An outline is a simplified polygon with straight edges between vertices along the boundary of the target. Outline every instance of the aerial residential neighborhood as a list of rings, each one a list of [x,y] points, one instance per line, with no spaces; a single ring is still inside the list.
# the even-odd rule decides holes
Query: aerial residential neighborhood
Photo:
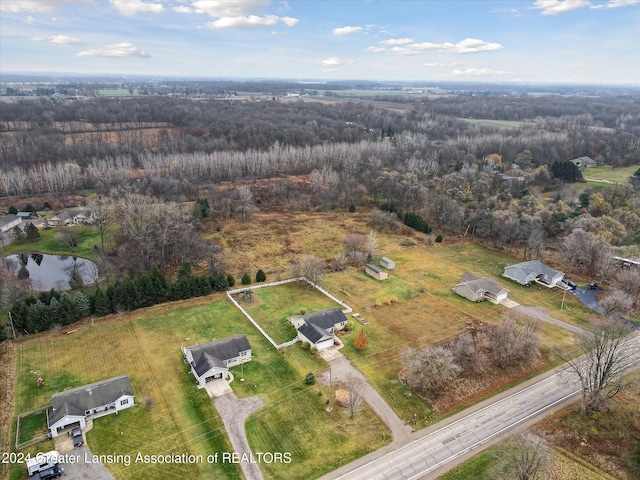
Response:
[[[640,479],[640,78],[638,69],[640,0],[389,1],[0,0],[0,463],[0,480],[165,480],[403,480],[520,479],[587,480]]]

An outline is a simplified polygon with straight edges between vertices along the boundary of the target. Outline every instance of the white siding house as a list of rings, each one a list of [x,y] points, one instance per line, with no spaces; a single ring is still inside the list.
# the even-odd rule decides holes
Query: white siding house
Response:
[[[48,427],[52,437],[57,437],[62,430],[71,425],[79,424],[82,429],[86,428],[86,418],[113,413],[132,407],[134,403],[134,395],[128,375],[123,375],[52,395],[52,405],[46,410]]]
[[[0,217],[0,232],[4,233],[10,230],[16,226],[20,224],[22,219],[16,215],[11,214]]]
[[[334,346],[335,332],[343,329],[347,321],[347,319],[342,310],[338,308],[334,308],[300,316],[292,317],[290,320],[292,324],[297,330],[300,341],[305,342],[320,350]]]
[[[230,337],[189,347],[183,347],[182,351],[185,358],[185,362],[189,364],[191,368],[191,372],[195,377],[198,388],[204,388],[205,384],[216,379],[228,378],[230,367],[251,361],[252,357],[252,350],[246,335],[240,334]]]

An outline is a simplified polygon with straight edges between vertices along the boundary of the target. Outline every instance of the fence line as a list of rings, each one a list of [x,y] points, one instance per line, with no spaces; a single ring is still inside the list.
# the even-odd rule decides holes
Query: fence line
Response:
[[[228,297],[231,301],[266,339],[271,343],[274,348],[279,349],[295,344],[300,340],[297,337],[291,341],[278,345],[239,303],[238,301],[233,298],[233,295],[244,292],[248,290],[255,290],[261,288],[273,286],[277,286],[298,281],[303,281],[319,291],[329,298],[343,307],[343,313],[347,314],[353,311],[351,307],[316,284],[310,281],[306,277],[302,276],[289,279],[251,286],[231,290],[226,292]]]
[[[47,439],[48,435],[43,435],[31,439],[26,441],[27,442],[18,443],[19,438],[20,426],[20,420],[40,413],[47,410],[48,406],[44,406],[32,410],[18,415],[17,419],[16,434],[15,445],[16,449],[20,449],[36,443],[38,443]]]

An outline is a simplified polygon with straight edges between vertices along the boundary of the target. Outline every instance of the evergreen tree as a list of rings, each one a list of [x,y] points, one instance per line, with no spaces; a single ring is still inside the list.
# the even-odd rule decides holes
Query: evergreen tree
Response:
[[[40,234],[38,229],[32,222],[28,222],[25,226],[24,233],[26,237],[26,239],[32,242],[36,242],[40,240]]]
[[[17,277],[20,280],[25,280],[29,278],[30,274],[28,270],[25,266],[21,266],[21,267],[18,272]]]
[[[207,199],[198,198],[195,203],[193,211],[193,215],[196,220],[201,221],[209,216],[210,212],[210,207],[209,203]]]
[[[52,324],[61,323],[60,310],[60,303],[58,299],[59,298],[53,297],[50,301],[49,306],[51,318]]]
[[[101,289],[97,289],[94,294],[92,300],[93,307],[94,311],[97,316],[104,316],[111,313],[111,308],[106,293]]]
[[[256,274],[256,282],[259,283],[264,282],[266,279],[266,275],[262,269],[259,269]]]
[[[64,292],[60,297],[58,314],[60,321],[63,325],[67,325],[75,322],[79,320],[80,316],[72,299],[68,293]]]
[[[251,283],[251,278],[248,273],[246,273],[242,276],[241,280],[241,284],[244,285],[250,285]]]
[[[91,305],[89,299],[81,292],[76,292],[74,299],[74,304],[80,318],[83,318],[89,316],[91,312]]]
[[[47,203],[46,200],[43,204],[43,210],[48,211],[52,210],[51,209],[51,206],[48,201]]]
[[[556,161],[550,166],[550,171],[554,176],[554,177],[564,181],[573,183],[583,178],[582,174],[579,168],[573,162],[567,161]]]
[[[13,205],[9,207],[7,212],[9,213],[7,214],[12,214],[16,215],[18,213],[18,209],[14,206]]]
[[[227,281],[228,287],[232,287],[235,286],[235,278],[230,274],[228,275],[227,276]]]
[[[14,238],[17,243],[24,241],[25,236],[23,231],[22,230],[19,225],[15,225],[12,230]]]
[[[166,280],[164,276],[156,265],[152,270],[150,275],[151,283],[151,297],[153,300],[153,304],[162,303],[165,299],[166,292],[167,286]]]

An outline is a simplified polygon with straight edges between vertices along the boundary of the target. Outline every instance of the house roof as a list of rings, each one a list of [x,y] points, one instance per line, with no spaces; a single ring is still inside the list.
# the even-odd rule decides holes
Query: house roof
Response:
[[[314,325],[323,329],[326,330],[333,327],[337,324],[347,321],[346,317],[340,308],[333,308],[301,316],[306,325]]]
[[[317,344],[320,340],[324,339],[331,338],[331,337],[324,328],[318,326],[313,324],[304,324],[299,327],[298,330],[301,333],[310,341],[314,344]]]
[[[134,396],[129,377],[126,375],[111,378],[52,395],[52,405],[48,409],[47,413],[49,426],[50,427],[67,415],[84,416],[86,411],[98,407],[112,403],[124,395]]]
[[[382,262],[393,263],[395,262],[387,257],[381,257],[380,260]]]
[[[552,278],[559,274],[564,275],[563,273],[543,264],[538,260],[534,260],[530,261],[524,262],[505,267],[505,275],[509,269],[511,276],[524,280],[529,276],[533,275],[536,277],[542,275],[548,278]]]
[[[384,271],[380,269],[373,265],[369,264],[365,264],[365,268],[374,272],[375,273],[380,274],[378,273],[383,273]]]
[[[75,217],[80,216],[89,217],[91,213],[89,210],[63,210],[51,219],[56,219],[60,221],[64,221],[75,218]]]
[[[9,224],[20,218],[17,215],[13,214],[10,214],[0,217],[0,226],[4,226]]]
[[[185,348],[191,352],[195,364],[194,369],[198,376],[202,375],[212,368],[226,368],[225,361],[239,356],[240,352],[252,349],[245,334],[239,334],[233,336]]]
[[[456,287],[461,286],[467,287],[474,294],[480,293],[484,294],[486,292],[490,293],[494,295],[498,295],[504,291],[508,292],[509,290],[499,285],[493,278],[489,277],[480,278],[466,271],[462,276],[461,283],[457,284]]]
[[[580,163],[584,165],[594,166],[598,163],[596,161],[592,159],[588,156],[582,156],[571,160],[571,162],[576,163]]]

